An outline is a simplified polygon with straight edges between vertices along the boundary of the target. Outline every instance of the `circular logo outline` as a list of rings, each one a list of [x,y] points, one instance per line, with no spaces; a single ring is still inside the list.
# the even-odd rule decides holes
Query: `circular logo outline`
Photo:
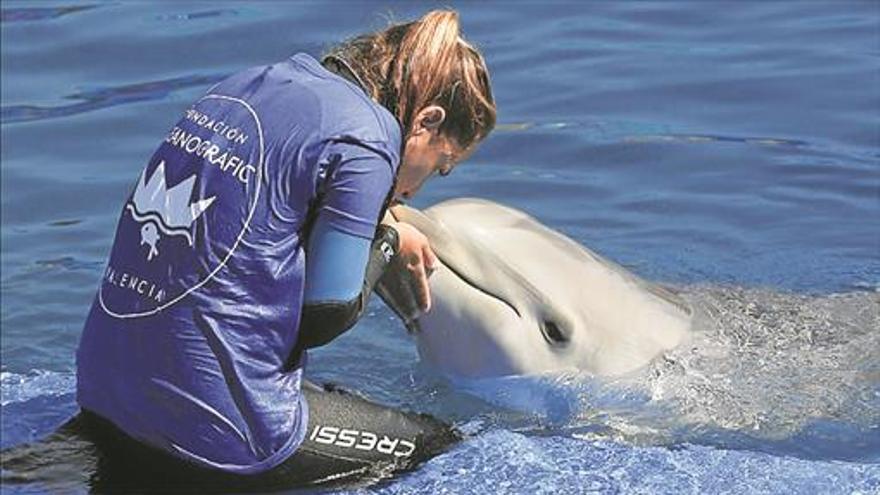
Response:
[[[109,309],[103,299],[103,281],[98,293],[98,298],[101,306],[105,313],[115,318],[126,319],[152,316],[175,304],[214,278],[219,271],[226,265],[245,236],[257,207],[263,178],[265,155],[263,130],[261,122],[255,110],[244,100],[226,95],[208,94],[197,101],[193,106],[197,106],[201,102],[210,99],[216,99],[234,102],[242,105],[253,116],[257,129],[257,133],[259,140],[259,157],[257,169],[257,183],[253,203],[240,233],[224,259],[203,279],[173,299],[151,310],[135,313],[117,313]],[[103,271],[106,273],[107,265]]]

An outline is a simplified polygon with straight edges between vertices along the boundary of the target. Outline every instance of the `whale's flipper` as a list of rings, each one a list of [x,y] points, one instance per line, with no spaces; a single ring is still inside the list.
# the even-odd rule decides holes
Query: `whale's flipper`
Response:
[[[78,414],[50,436],[40,441],[3,450],[0,456],[3,485],[39,485],[51,491],[81,491],[86,486],[97,493],[214,493],[270,490],[330,484],[334,485],[377,480],[412,468],[441,452],[460,439],[459,434],[450,426],[428,415],[404,412],[376,404],[341,389],[308,384],[302,388],[309,404],[309,426],[304,443],[290,459],[268,472],[251,476],[235,475],[208,470],[180,460],[131,439],[106,420],[88,412]]]

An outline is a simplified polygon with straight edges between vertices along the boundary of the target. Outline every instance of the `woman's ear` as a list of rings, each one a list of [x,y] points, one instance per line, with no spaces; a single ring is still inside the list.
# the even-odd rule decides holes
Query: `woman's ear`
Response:
[[[423,128],[427,130],[438,130],[441,125],[445,120],[446,116],[446,112],[443,107],[436,105],[429,105],[418,112],[416,119],[418,129],[419,128]]]

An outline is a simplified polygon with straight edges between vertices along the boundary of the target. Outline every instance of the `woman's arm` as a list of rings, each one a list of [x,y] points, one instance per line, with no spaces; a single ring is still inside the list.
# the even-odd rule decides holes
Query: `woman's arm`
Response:
[[[435,268],[437,260],[435,255],[426,236],[413,226],[405,222],[398,222],[390,212],[386,212],[381,223],[392,227],[397,231],[400,242],[399,254],[405,262],[408,270],[413,278],[419,304],[424,312],[430,311],[431,301],[428,279]]]
[[[399,245],[396,231],[391,227],[381,226],[376,237],[372,241],[338,231],[319,219],[312,234],[307,253],[308,264],[306,278],[307,282],[300,324],[300,333],[294,355],[299,355],[302,350],[325,345],[353,326],[361,317],[374,287],[397,252]]]
[[[346,142],[333,144],[327,155],[327,176],[321,188],[323,192],[306,248],[306,263],[305,286],[297,344],[291,358],[295,364],[302,350],[326,344],[354,325],[362,315],[373,287],[398,247],[396,232],[383,227],[382,235],[377,235],[377,222],[381,208],[393,181],[392,168],[386,159],[368,147]]]

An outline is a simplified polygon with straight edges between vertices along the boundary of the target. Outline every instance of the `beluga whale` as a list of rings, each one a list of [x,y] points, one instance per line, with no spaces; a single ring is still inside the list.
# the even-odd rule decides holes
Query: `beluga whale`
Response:
[[[446,201],[422,210],[399,204],[388,210],[396,220],[410,223],[427,236],[439,262],[429,279],[432,303],[431,310],[418,316],[413,281],[402,261],[392,264],[375,289],[385,303],[402,319],[415,338],[421,359],[433,368],[453,377],[480,378],[540,374],[548,372],[579,371],[601,376],[619,376],[639,369],[667,350],[671,350],[690,338],[693,312],[688,303],[671,290],[642,279],[560,233],[545,226],[522,211],[482,199],[465,198]]]

